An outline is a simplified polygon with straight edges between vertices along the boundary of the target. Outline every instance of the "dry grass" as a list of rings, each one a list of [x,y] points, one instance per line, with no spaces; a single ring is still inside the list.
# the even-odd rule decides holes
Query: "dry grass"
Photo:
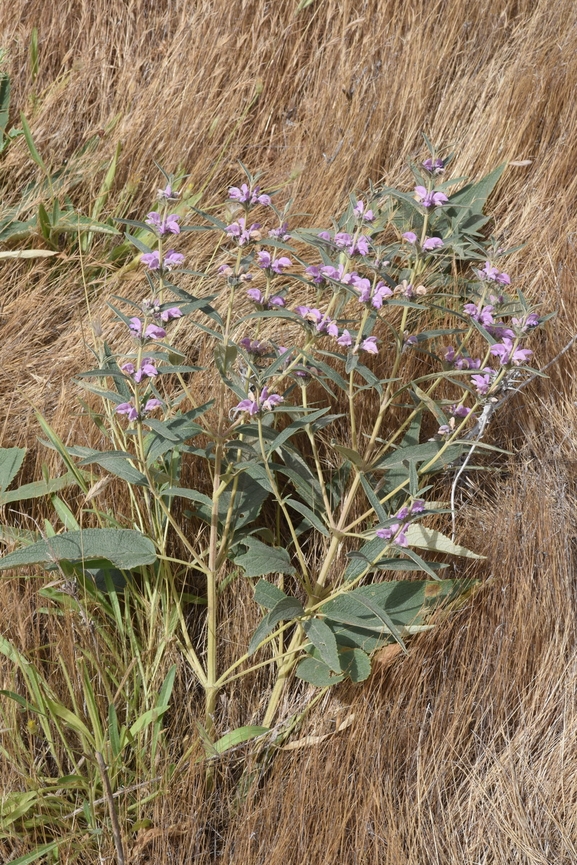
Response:
[[[531,167],[509,168],[492,205],[507,243],[527,242],[510,269],[532,300],[560,313],[537,347],[542,365],[555,355],[575,331],[577,108],[577,6],[570,0],[436,0],[318,0],[295,16],[296,0],[198,0],[127,0],[123,2],[13,0],[2,5],[0,44],[10,50],[15,110],[24,109],[44,159],[57,166],[93,134],[117,120],[83,168],[83,181],[70,195],[87,212],[98,193],[105,163],[122,141],[121,165],[106,211],[138,217],[146,210],[157,181],[154,158],[170,170],[182,166],[207,207],[237,177],[236,158],[265,171],[268,186],[282,186],[313,219],[326,219],[350,187],[364,188],[369,178],[398,182],[406,176],[403,159],[420,148],[420,131],[458,151],[457,173],[479,175],[505,159],[532,159]],[[509,403],[494,439],[518,452],[488,493],[464,486],[460,538],[488,556],[478,573],[493,577],[480,596],[432,635],[418,639],[409,657],[381,664],[367,685],[334,695],[316,711],[302,735],[328,732],[352,712],[354,724],[324,742],[280,755],[262,789],[236,813],[227,812],[226,795],[206,806],[199,793],[200,776],[192,768],[154,808],[155,830],[132,841],[134,865],[220,861],[232,865],[547,865],[577,862],[577,682],[575,566],[576,351],[570,350],[549,376]],[[83,340],[89,333],[80,268],[92,265],[73,257],[59,265],[20,263],[2,268],[0,419],[3,446],[35,441],[36,429],[31,404],[45,411],[63,435],[81,433],[67,382],[87,361]],[[29,648],[41,641],[32,587],[4,587],[0,626]],[[22,141],[13,147],[0,167],[3,196],[12,201],[33,172]],[[93,317],[102,317],[107,292],[139,290],[131,274],[120,287],[113,271],[91,288]],[[195,709],[187,698],[183,671],[175,731],[192,729]],[[39,27],[40,73],[33,89],[27,56],[31,27]],[[247,626],[243,610],[230,610],[230,634],[243,642]],[[236,696],[223,711],[223,725],[239,723]],[[231,789],[235,768],[225,765],[220,790]],[[14,783],[7,765],[0,770],[0,787]],[[63,632],[60,652],[74,653]]]

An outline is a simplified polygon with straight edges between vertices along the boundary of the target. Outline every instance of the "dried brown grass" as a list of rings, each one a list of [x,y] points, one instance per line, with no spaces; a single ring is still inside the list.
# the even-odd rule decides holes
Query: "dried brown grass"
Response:
[[[295,17],[296,0],[241,0],[188,3],[183,0],[109,2],[16,0],[2,4],[0,44],[10,49],[15,108],[27,112],[37,144],[48,163],[59,164],[93,133],[118,118],[84,168],[82,185],[70,194],[87,211],[98,193],[104,163],[121,140],[124,150],[107,212],[140,216],[157,184],[153,157],[169,169],[184,167],[194,190],[206,186],[204,205],[218,198],[237,175],[235,159],[266,170],[266,184],[283,186],[314,219],[327,218],[350,187],[364,188],[369,177],[397,182],[405,178],[404,155],[420,150],[420,130],[457,150],[457,172],[479,176],[504,159],[532,159],[531,167],[509,168],[492,205],[506,243],[527,242],[511,268],[526,294],[559,317],[540,338],[537,361],[547,363],[575,331],[577,108],[577,6],[570,0],[421,1],[417,0],[319,0]],[[573,349],[540,381],[509,403],[494,439],[518,452],[489,490],[464,485],[459,523],[462,540],[488,556],[477,572],[494,577],[467,608],[415,643],[410,656],[379,665],[367,685],[330,696],[300,735],[327,733],[352,713],[355,723],[321,743],[279,755],[260,791],[235,814],[226,809],[236,767],[224,764],[220,798],[206,805],[200,794],[201,776],[192,768],[154,808],[155,831],[133,840],[133,863],[227,862],[236,865],[430,865],[543,865],[577,862],[577,682],[575,569],[576,355]],[[68,378],[85,365],[88,334],[80,262],[72,257],[56,270],[45,263],[3,266],[1,331],[1,444],[33,443],[36,432],[31,404],[45,411],[63,435],[88,435],[76,422]],[[29,648],[41,642],[32,587],[4,586],[0,626]],[[1,167],[4,196],[14,200],[32,171],[22,141],[13,148]],[[195,712],[183,670],[174,731],[192,730]],[[27,53],[31,27],[40,29],[40,70],[33,107]],[[256,710],[251,689],[221,707],[223,729],[240,721],[239,702]],[[119,289],[113,273],[92,289],[92,315],[100,317],[107,292]],[[241,603],[227,621],[231,639],[246,641],[247,620]],[[0,769],[0,786],[14,784],[8,765]],[[73,657],[73,648],[62,633],[58,650]],[[120,291],[138,291],[130,275]]]

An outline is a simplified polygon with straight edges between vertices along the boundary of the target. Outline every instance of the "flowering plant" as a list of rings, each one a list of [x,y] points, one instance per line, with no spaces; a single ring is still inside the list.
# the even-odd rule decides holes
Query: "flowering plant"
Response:
[[[131,341],[129,351],[115,352],[105,340],[97,349],[98,367],[79,376],[85,387],[103,399],[104,411],[94,416],[108,444],[105,450],[77,447],[60,450],[77,478],[96,465],[129,485],[132,512],[127,526],[93,508],[101,528],[66,531],[3,557],[0,568],[56,562],[80,579],[94,579],[104,593],[146,593],[151,609],[177,623],[178,643],[204,695],[204,734],[212,754],[278,726],[280,699],[295,681],[323,689],[345,680],[367,680],[375,650],[429,628],[432,611],[456,601],[472,587],[470,578],[442,579],[447,563],[425,553],[480,558],[436,528],[451,509],[437,499],[433,476],[457,469],[473,450],[493,449],[481,438],[503,395],[529,373],[527,339],[543,321],[500,266],[506,252],[484,234],[489,218],[482,211],[505,166],[474,184],[459,178],[439,181],[449,164],[431,148],[431,157],[412,167],[416,183],[412,192],[377,186],[361,199],[354,195],[332,228],[296,228],[274,192],[262,193],[255,176],[229,190],[225,219],[193,208],[198,224],[186,225],[171,178],[144,222],[120,220],[132,230],[155,232],[155,249],[127,231],[126,237],[138,248],[149,291],[139,303],[123,299],[112,307]],[[259,726],[246,725],[218,739],[217,695],[240,677],[267,666],[273,674]],[[238,576],[252,582],[261,619],[249,643],[232,662],[223,663],[220,626],[223,594],[235,591]],[[164,244],[191,231],[215,234],[215,253],[207,272],[187,271],[185,256]],[[187,327],[196,329],[212,362],[204,367],[188,363],[185,349],[177,347]],[[192,466],[202,466],[198,490],[182,481]],[[190,628],[189,605],[206,610],[200,627]]]

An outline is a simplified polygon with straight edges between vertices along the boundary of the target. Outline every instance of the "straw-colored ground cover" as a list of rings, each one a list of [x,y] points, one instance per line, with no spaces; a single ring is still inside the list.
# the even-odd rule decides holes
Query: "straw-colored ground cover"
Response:
[[[264,172],[267,187],[283,187],[314,220],[325,222],[351,188],[365,189],[369,179],[409,183],[405,157],[421,154],[421,132],[458,152],[455,173],[478,177],[505,160],[531,163],[509,167],[490,204],[506,244],[526,243],[506,267],[531,300],[559,313],[533,344],[538,366],[553,360],[575,333],[577,106],[577,8],[571,0],[513,0],[436,2],[388,0],[315,0],[297,14],[297,0],[115,2],[3,0],[0,18],[0,47],[7,49],[14,125],[23,111],[45,163],[69,167],[82,145],[93,142],[62,185],[79,212],[91,213],[108,166],[121,144],[115,179],[100,214],[142,218],[159,183],[155,159],[169,170],[182,169],[205,209],[239,179],[236,159]],[[491,431],[491,440],[515,453],[482,487],[473,476],[461,489],[458,540],[488,557],[475,570],[489,585],[447,623],[414,642],[409,656],[383,656],[369,682],[337,691],[316,708],[300,736],[320,737],[347,721],[345,730],[278,755],[265,784],[246,801],[231,807],[235,760],[223,761],[212,801],[202,796],[203,771],[191,765],[149,808],[150,828],[126,837],[128,862],[153,864],[222,862],[240,865],[430,865],[546,865],[577,862],[577,670],[574,547],[576,446],[575,346],[520,396],[512,398]],[[108,322],[104,304],[110,294],[138,292],[136,271],[110,261],[111,240],[99,238],[83,253],[63,242],[58,268],[48,260],[3,262],[0,307],[0,446],[31,445],[22,482],[37,477],[42,460],[54,460],[37,443],[34,409],[42,411],[66,441],[87,441],[89,427],[80,417],[70,377],[87,366],[92,324]],[[74,659],[74,631],[48,631],[38,612],[37,585],[13,579],[2,584],[0,628],[24,650],[55,644],[62,657]],[[26,184],[42,175],[19,138],[0,161],[1,209],[20,202]],[[182,737],[193,737],[196,706],[181,670],[168,730],[177,751]],[[253,625],[239,604],[229,618],[231,641],[246,642]],[[231,693],[226,707],[231,727],[243,722],[236,702],[249,706],[252,695]],[[0,764],[0,794],[20,783],[7,760]],[[27,852],[24,841],[0,851],[5,860]],[[33,27],[38,29],[38,64],[29,62]],[[101,855],[114,856],[112,842],[104,840]]]

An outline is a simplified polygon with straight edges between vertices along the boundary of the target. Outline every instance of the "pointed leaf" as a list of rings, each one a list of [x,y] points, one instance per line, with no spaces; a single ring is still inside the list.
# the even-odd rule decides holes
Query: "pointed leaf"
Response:
[[[483,559],[485,556],[477,554],[462,546],[456,544],[450,540],[450,538],[435,530],[427,528],[418,523],[412,523],[405,534],[407,538],[409,545],[434,551],[447,553],[458,556],[476,559]]]
[[[285,597],[279,600],[270,612],[266,615],[257,628],[250,642],[248,649],[248,654],[251,655],[257,650],[260,644],[274,629],[277,624],[281,621],[290,621],[304,615],[304,611],[302,605],[298,599],[290,597]]]
[[[319,619],[313,618],[304,621],[302,624],[306,635],[318,651],[322,659],[333,672],[339,673],[341,669],[338,653],[336,638],[330,627],[323,621]]]
[[[243,539],[242,544],[248,547],[248,552],[234,558],[235,564],[243,568],[247,577],[263,576],[270,573],[294,574],[295,570],[291,564],[289,555],[286,549],[277,547],[270,547],[252,536]]]
[[[14,447],[12,448],[0,448],[0,492],[6,490],[20,469],[26,453],[26,449]]]

